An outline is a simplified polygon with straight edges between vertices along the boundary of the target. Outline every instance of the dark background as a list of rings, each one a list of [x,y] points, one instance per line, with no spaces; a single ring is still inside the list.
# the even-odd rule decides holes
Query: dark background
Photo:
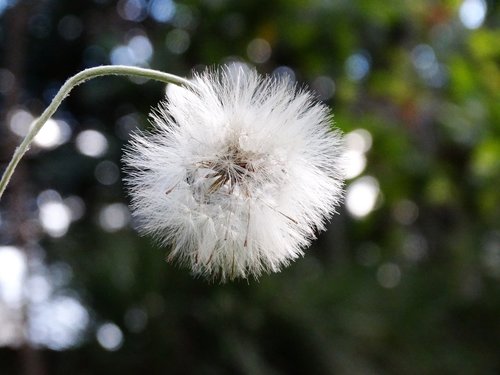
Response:
[[[148,239],[138,237],[125,209],[128,199],[119,178],[120,152],[132,129],[148,127],[147,113],[164,95],[162,84],[112,77],[96,79],[77,88],[56,113],[55,142],[32,148],[20,165],[0,205],[0,374],[323,374],[500,374],[500,3],[492,0],[402,1],[337,0],[199,0],[105,0],[83,1],[43,0],[0,0],[0,165],[4,168],[20,139],[21,128],[44,109],[64,80],[86,67],[114,63],[137,64],[189,77],[192,70],[223,63],[248,63],[264,74],[292,74],[300,85],[307,85],[334,110],[336,125],[350,136],[356,163],[347,182],[347,203],[301,259],[279,273],[223,285],[207,283],[164,261],[165,252]],[[81,131],[91,131],[85,144]]]

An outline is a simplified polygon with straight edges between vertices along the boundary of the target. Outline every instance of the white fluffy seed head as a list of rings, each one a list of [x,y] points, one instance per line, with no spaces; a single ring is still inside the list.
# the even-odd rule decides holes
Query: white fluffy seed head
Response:
[[[168,258],[188,265],[195,274],[222,281],[239,277],[257,277],[264,272],[276,272],[301,255],[318,231],[324,230],[326,222],[334,212],[342,197],[343,174],[342,165],[342,138],[339,130],[333,130],[330,112],[326,106],[314,100],[309,92],[299,89],[286,78],[262,77],[252,70],[222,68],[218,70],[208,70],[192,79],[193,87],[169,87],[167,98],[151,116],[153,128],[151,132],[135,134],[126,149],[123,160],[127,174],[125,181],[130,193],[132,210],[141,232],[155,236],[161,244],[172,247]]]

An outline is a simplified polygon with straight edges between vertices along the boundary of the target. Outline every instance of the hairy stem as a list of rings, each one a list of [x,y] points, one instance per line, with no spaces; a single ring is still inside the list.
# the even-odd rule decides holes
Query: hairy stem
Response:
[[[174,75],[154,70],[130,66],[123,66],[118,65],[114,66],[105,66],[93,67],[82,71],[67,80],[46,109],[42,114],[34,123],[30,130],[22,142],[16,149],[13,156],[6,169],[0,181],[0,200],[17,166],[21,159],[28,150],[33,140],[43,126],[55,112],[63,101],[69,94],[73,88],[86,81],[101,76],[116,75],[135,76],[173,84],[189,86],[193,84],[185,79]]]

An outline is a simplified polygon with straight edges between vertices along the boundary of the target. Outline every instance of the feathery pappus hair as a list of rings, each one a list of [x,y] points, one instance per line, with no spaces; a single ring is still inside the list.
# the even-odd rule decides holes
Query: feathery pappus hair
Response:
[[[148,132],[136,133],[126,148],[123,160],[127,175],[125,180],[131,199],[131,208],[141,233],[152,235],[163,245],[172,247],[168,258],[186,265],[196,274],[223,282],[239,277],[257,277],[266,272],[276,272],[300,256],[334,213],[343,196],[343,140],[340,132],[332,127],[332,116],[327,106],[315,100],[311,93],[296,86],[286,77],[262,76],[250,69],[222,67],[195,75],[190,87],[169,86],[167,98],[151,115],[153,129]]]

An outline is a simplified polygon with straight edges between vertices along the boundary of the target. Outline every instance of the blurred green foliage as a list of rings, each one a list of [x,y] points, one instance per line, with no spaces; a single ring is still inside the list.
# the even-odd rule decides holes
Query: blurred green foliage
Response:
[[[86,67],[110,63],[117,46],[125,46],[136,36],[146,37],[153,53],[140,64],[184,76],[210,65],[241,61],[255,66],[261,73],[294,74],[299,84],[311,87],[333,110],[337,126],[347,133],[365,128],[373,138],[363,173],[347,182],[347,192],[362,176],[372,176],[381,188],[374,210],[364,217],[353,216],[346,205],[302,258],[280,273],[224,285],[211,285],[163,261],[164,251],[146,238],[140,238],[130,227],[106,232],[99,223],[99,215],[106,204],[128,202],[120,181],[102,184],[96,177],[96,167],[105,159],[117,165],[130,128],[147,128],[147,112],[163,98],[162,86],[152,82],[135,85],[122,78],[101,78],[77,88],[55,117],[66,120],[73,133],[70,141],[52,150],[33,149],[1,204],[2,244],[34,249],[30,255],[50,269],[64,268],[71,276],[52,293],[66,293],[78,299],[89,313],[89,322],[76,343],[61,351],[39,343],[35,364],[30,367],[18,346],[0,348],[0,373],[7,374],[27,373],[74,374],[140,373],[161,374],[500,374],[500,3],[494,0],[438,1],[300,0],[252,1],[209,0],[31,1],[0,1],[0,66],[5,84],[0,84],[1,148],[2,163],[6,163],[19,139],[9,132],[9,114],[20,107],[34,114],[40,113],[65,79]],[[57,190],[62,197],[82,197],[86,211],[61,238],[44,235],[37,220],[37,196],[46,189]],[[75,137],[86,128],[104,133],[110,146],[104,155],[94,158],[76,152]],[[116,350],[105,350],[95,335],[105,322],[112,322],[124,335]],[[486,16],[477,27],[465,27],[486,8]],[[6,71],[15,76],[15,83],[8,88]],[[464,4],[476,4],[476,14]]]

